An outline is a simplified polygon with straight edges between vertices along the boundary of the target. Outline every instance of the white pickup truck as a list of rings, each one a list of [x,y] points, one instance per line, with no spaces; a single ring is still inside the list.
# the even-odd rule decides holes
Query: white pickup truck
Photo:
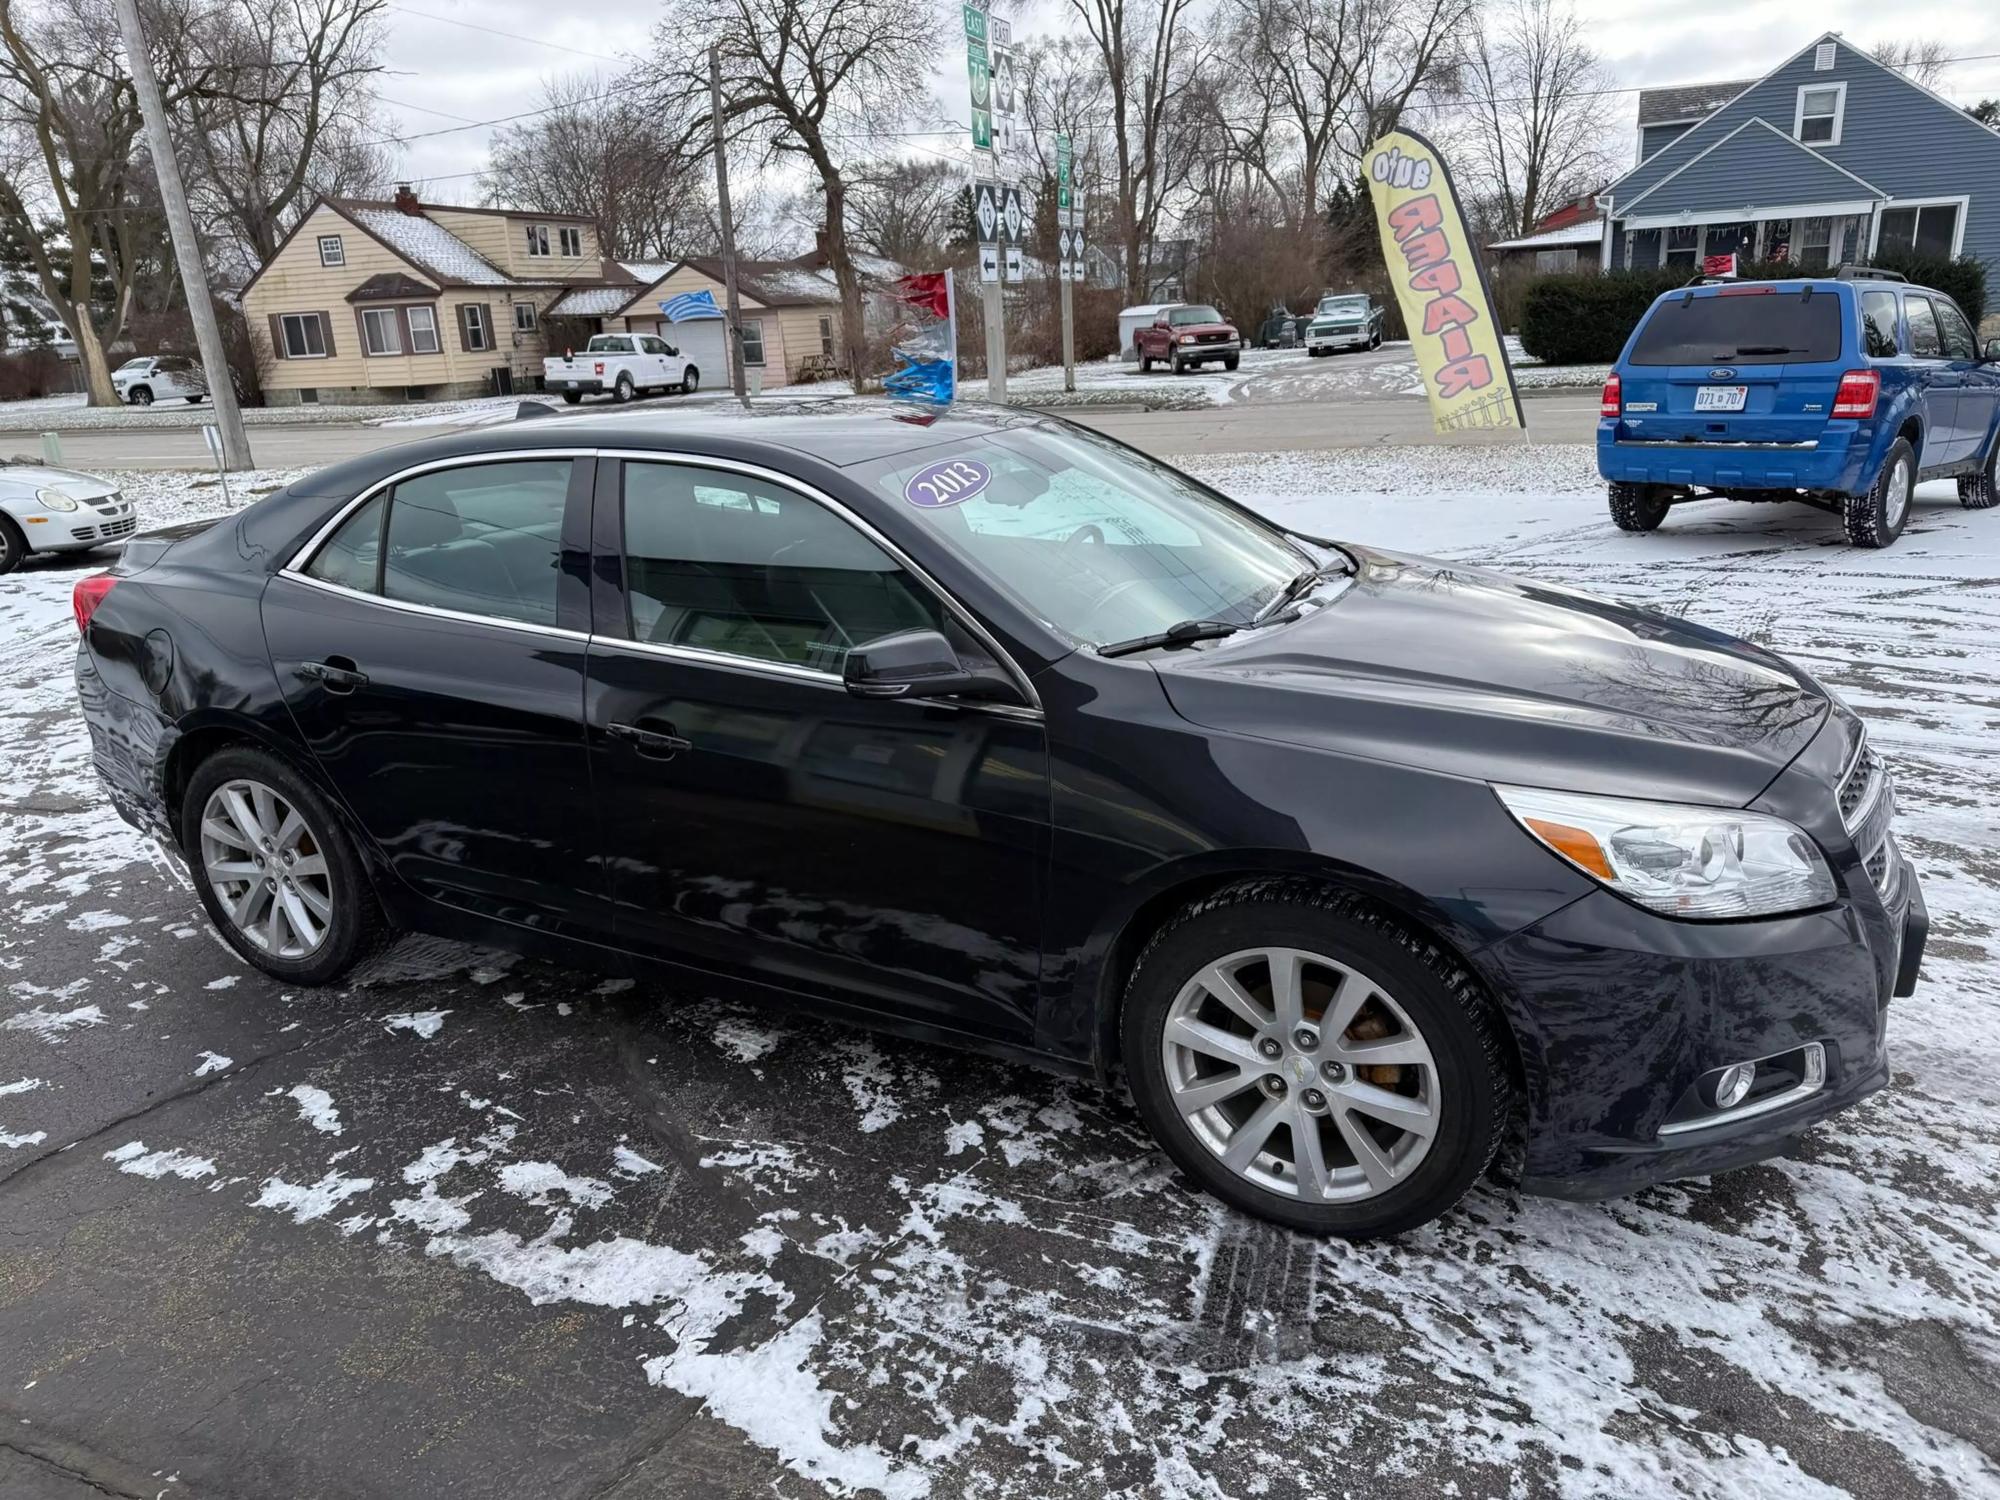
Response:
[[[544,359],[544,384],[548,391],[561,393],[567,404],[578,404],[585,395],[610,393],[619,403],[628,402],[641,392],[673,390],[690,395],[699,388],[700,372],[675,346],[652,334],[601,334],[591,337],[585,349]]]

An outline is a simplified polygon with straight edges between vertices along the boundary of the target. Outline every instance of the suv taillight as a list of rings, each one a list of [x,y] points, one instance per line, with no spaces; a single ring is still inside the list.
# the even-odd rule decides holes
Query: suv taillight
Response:
[[[1846,371],[1841,377],[1831,412],[1831,417],[1863,419],[1874,416],[1880,390],[1880,376],[1878,371],[1871,369]]]
[[[104,573],[87,576],[75,584],[72,597],[73,611],[77,626],[80,632],[86,629],[95,611],[118,581],[112,574]]]
[[[1600,417],[1615,419],[1621,415],[1622,388],[1620,375],[1613,373],[1606,378],[1602,389],[1600,404]]]

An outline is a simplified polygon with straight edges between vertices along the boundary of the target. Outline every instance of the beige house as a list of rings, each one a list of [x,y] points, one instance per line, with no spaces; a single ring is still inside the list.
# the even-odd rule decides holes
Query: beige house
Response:
[[[539,387],[545,348],[541,320],[560,298],[582,288],[627,299],[641,290],[641,277],[602,256],[596,224],[583,217],[423,204],[405,186],[391,202],[322,197],[243,292],[243,306],[258,350],[266,395],[271,404],[385,402],[477,396]]]
[[[746,369],[760,372],[765,389],[835,374],[846,366],[841,351],[839,297],[834,277],[816,255],[787,261],[738,261],[738,285]],[[728,381],[723,321],[688,303],[675,303],[685,294],[706,294],[718,313],[727,306],[719,260],[695,256],[664,267],[630,267],[659,273],[640,286],[579,288],[562,295],[550,310],[552,316],[597,320],[600,331],[658,333],[694,361],[706,384],[723,385]]]

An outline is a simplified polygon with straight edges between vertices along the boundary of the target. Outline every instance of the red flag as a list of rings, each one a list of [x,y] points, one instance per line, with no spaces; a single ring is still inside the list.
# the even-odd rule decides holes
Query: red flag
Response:
[[[946,285],[948,273],[917,273],[898,278],[894,284],[899,300],[924,310],[941,319],[949,317],[949,306]]]
[[[1706,256],[1702,263],[1703,276],[1718,277],[1733,277],[1737,275],[1737,256],[1734,251],[1726,254]]]

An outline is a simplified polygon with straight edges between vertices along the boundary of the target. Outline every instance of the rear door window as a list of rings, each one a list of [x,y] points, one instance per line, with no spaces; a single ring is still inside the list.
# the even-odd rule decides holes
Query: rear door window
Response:
[[[569,460],[496,463],[424,474],[398,484],[391,496],[383,542],[379,590],[385,598],[463,613],[548,626],[556,624],[561,530],[572,466]]]
[[[1958,360],[1971,360],[1976,358],[1976,339],[1970,324],[1955,304],[1941,298],[1933,298],[1932,304],[1940,324],[1941,342],[1947,358]]]
[[[1864,293],[1861,299],[1866,352],[1871,358],[1891,358],[1899,354],[1897,306],[1897,297],[1893,292],[1875,291]]]
[[[1838,298],[1823,291],[1810,296],[1792,292],[1691,295],[1675,297],[1655,307],[1637,337],[1630,360],[1632,365],[1651,366],[1734,364],[1741,365],[1831,362],[1842,357],[1841,306]]]
[[[1905,298],[1904,308],[1910,334],[1912,353],[1920,358],[1942,358],[1942,342],[1939,328],[1930,300],[1924,297],[1912,295]]]

